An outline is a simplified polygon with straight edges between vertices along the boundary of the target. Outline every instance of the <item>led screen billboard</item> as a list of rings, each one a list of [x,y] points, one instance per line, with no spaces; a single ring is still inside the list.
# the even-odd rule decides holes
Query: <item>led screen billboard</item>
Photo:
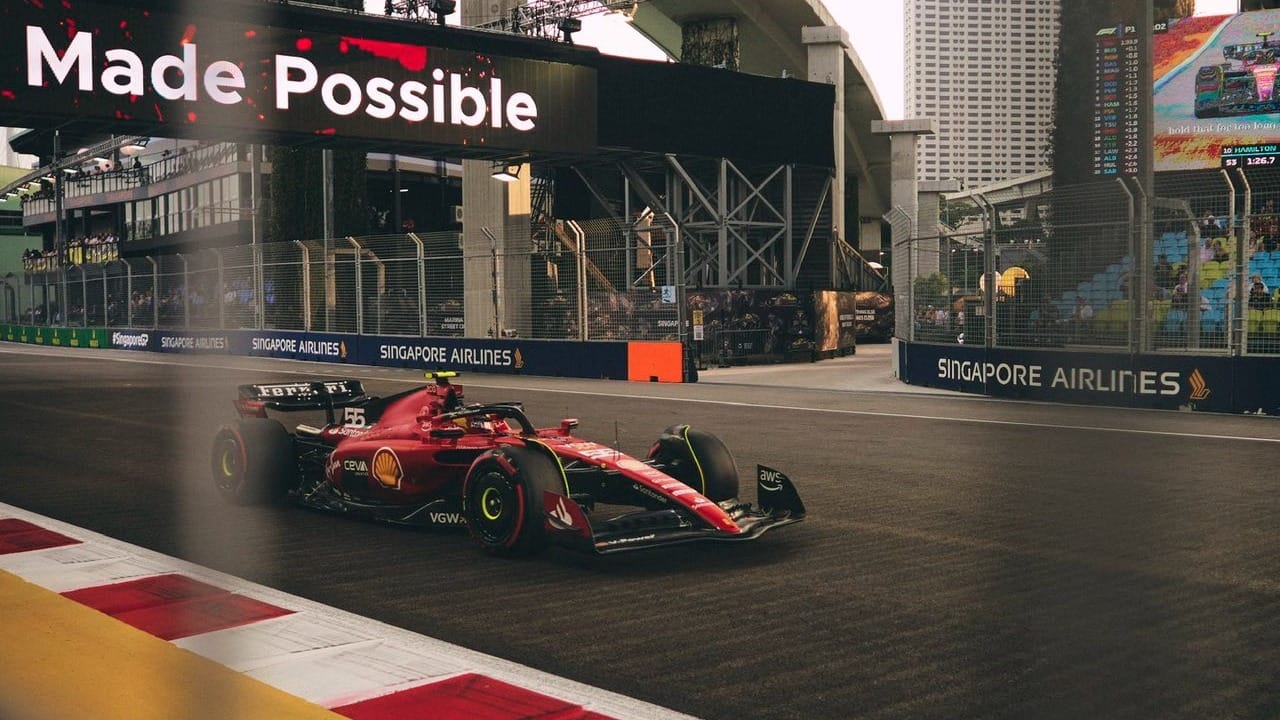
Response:
[[[1158,27],[1153,41],[1154,92],[1155,167],[1157,171],[1197,170],[1223,167],[1225,148],[1230,148],[1226,155],[1244,157],[1248,148],[1260,148],[1280,143],[1280,98],[1275,94],[1280,55],[1280,10],[1266,10],[1233,15],[1191,17],[1169,22],[1167,28]]]
[[[87,118],[179,136],[338,136],[371,141],[518,151],[591,152],[596,144],[596,68],[569,63],[498,55],[468,47],[457,31],[419,23],[368,22],[354,15],[342,28],[319,30],[293,21],[270,3],[217,3],[217,18],[188,3],[43,2],[20,0],[0,4],[0,115],[38,119]]]

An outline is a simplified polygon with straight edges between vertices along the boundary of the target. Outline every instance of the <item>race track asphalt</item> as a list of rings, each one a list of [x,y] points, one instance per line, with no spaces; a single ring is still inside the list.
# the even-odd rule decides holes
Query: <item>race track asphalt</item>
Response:
[[[1003,402],[900,387],[865,354],[817,365],[708,371],[696,386],[477,375],[463,377],[469,401],[520,400],[539,425],[578,416],[581,435],[640,455],[666,425],[685,421],[719,434],[747,472],[759,461],[791,475],[811,512],[808,520],[743,546],[700,545],[597,559],[555,549],[528,561],[485,558],[463,534],[419,532],[352,521],[290,507],[230,507],[220,503],[209,482],[208,451],[215,427],[232,418],[231,399],[239,382],[351,374],[379,394],[403,390],[418,380],[410,371],[206,357],[175,358],[118,351],[60,351],[0,344],[0,501],[362,615],[711,720],[754,718],[1263,718],[1280,716],[1280,426],[1275,419]]]

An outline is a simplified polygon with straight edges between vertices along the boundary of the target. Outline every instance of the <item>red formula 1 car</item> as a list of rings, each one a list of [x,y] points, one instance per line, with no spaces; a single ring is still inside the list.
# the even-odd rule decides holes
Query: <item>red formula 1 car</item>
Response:
[[[700,540],[740,541],[754,539],[772,528],[801,521],[806,511],[789,478],[774,469],[757,466],[757,507],[737,500],[739,480],[735,461],[717,437],[681,424],[665,429],[643,460],[571,434],[578,421],[566,418],[553,428],[534,428],[518,403],[466,404],[461,386],[451,382],[452,372],[427,373],[433,383],[385,398],[368,396],[357,380],[242,385],[235,404],[241,419],[217,432],[213,446],[212,471],[218,492],[230,501],[245,504],[285,497],[305,506],[413,526],[465,527],[486,552],[496,555],[531,555],[551,541],[601,554]],[[267,411],[325,411],[323,427],[300,424],[291,433]],[[606,515],[599,506],[626,506]]]

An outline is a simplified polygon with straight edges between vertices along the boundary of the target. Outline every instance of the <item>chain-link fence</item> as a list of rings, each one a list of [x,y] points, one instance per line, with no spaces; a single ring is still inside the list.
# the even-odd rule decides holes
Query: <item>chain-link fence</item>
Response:
[[[1204,173],[1160,178],[1154,198],[1146,199],[1134,185],[1117,181],[1062,188],[1034,198],[1009,201],[980,197],[943,203],[938,234],[912,239],[908,249],[908,287],[897,287],[900,307],[910,307],[909,324],[900,324],[899,335],[918,341],[1017,347],[1055,347],[1125,351],[1280,353],[1280,183]]]
[[[101,264],[86,263],[11,276],[0,290],[6,315],[32,324],[177,329],[257,329],[439,337],[490,336],[580,340],[677,339],[680,325],[680,261],[671,224],[643,217],[630,227],[614,221],[558,222],[531,235],[527,224],[507,228],[503,243],[495,233],[485,233],[493,241],[466,248],[459,233],[415,234],[312,240],[202,250],[188,253],[124,258]]]

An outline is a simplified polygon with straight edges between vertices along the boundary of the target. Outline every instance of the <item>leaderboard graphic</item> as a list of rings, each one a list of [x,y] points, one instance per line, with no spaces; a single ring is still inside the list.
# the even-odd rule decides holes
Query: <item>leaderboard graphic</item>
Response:
[[[1095,175],[1112,176],[1116,175],[1135,176],[1139,173],[1142,84],[1147,81],[1141,74],[1141,36],[1134,24],[1121,24],[1100,29],[1095,33],[1094,75],[1095,87],[1093,125],[1093,171]]]
[[[1153,167],[1156,172],[1207,170],[1222,168],[1259,169],[1272,165],[1267,148],[1280,143],[1280,23],[1280,10],[1265,10],[1229,15],[1197,16],[1159,21],[1148,31],[1120,6],[1115,23],[1096,28],[1093,46],[1092,172],[1096,176],[1134,176],[1138,172],[1144,124],[1151,122],[1154,148]],[[1149,119],[1143,106],[1146,87],[1152,87],[1152,105]],[[1143,68],[1148,36],[1150,40],[1151,75],[1144,74]]]

